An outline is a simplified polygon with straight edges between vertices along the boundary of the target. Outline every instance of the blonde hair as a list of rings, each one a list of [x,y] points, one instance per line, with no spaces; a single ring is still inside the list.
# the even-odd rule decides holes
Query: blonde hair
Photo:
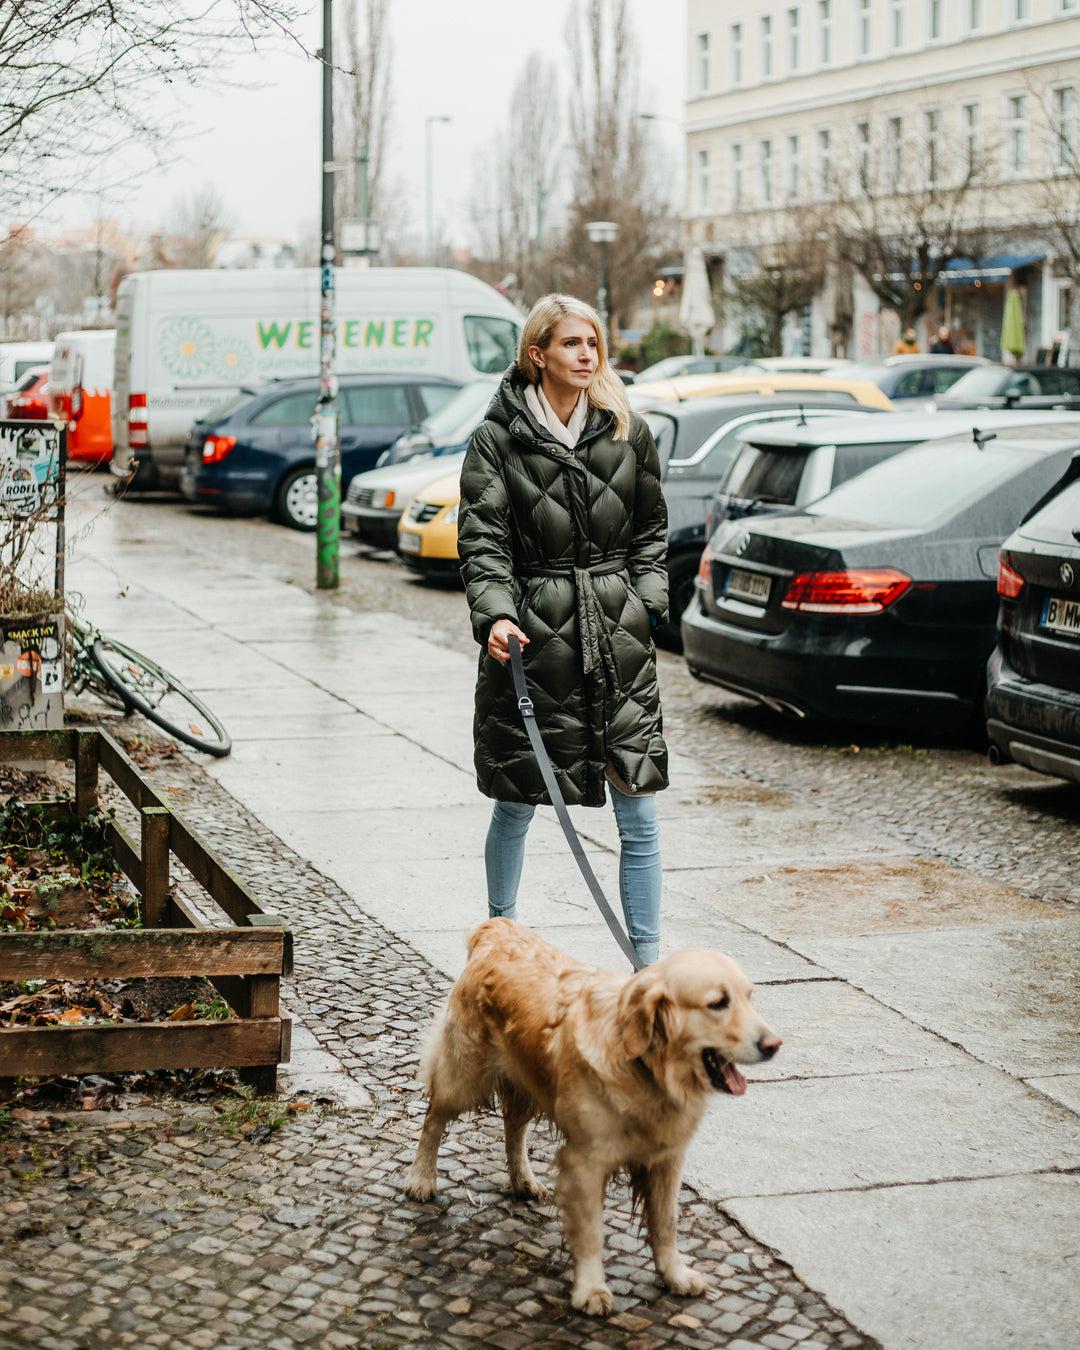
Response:
[[[520,337],[517,361],[519,371],[534,385],[539,384],[541,373],[529,355],[529,347],[537,347],[544,351],[551,342],[556,325],[564,318],[577,318],[591,324],[597,336],[598,366],[586,391],[587,403],[597,408],[612,412],[615,418],[614,433],[616,439],[626,439],[630,428],[630,408],[622,382],[609,363],[606,336],[598,313],[586,303],[568,295],[548,294],[535,303],[527,318]]]

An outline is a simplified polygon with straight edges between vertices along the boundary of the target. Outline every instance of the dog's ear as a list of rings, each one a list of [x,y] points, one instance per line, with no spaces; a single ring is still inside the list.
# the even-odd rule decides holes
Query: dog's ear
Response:
[[[619,1024],[624,1052],[629,1059],[635,1059],[644,1054],[651,1044],[655,1034],[662,1026],[661,1012],[666,999],[666,991],[662,983],[652,971],[646,970],[635,975],[626,985],[620,998],[619,1009]]]

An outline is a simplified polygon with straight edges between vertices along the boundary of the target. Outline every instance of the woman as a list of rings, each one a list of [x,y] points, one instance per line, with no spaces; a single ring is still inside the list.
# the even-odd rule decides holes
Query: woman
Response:
[[[667,786],[667,752],[663,736],[652,629],[667,621],[666,519],[656,447],[645,421],[629,410],[623,385],[608,363],[602,326],[594,309],[569,296],[549,295],[536,303],[521,334],[517,362],[506,372],[483,423],[472,437],[462,472],[458,547],[474,633],[482,649],[476,690],[475,763],[480,791],[496,800],[486,846],[489,915],[514,918],[526,836],[536,804],[550,803],[519,713],[508,668],[510,635],[518,636],[538,726],[566,803],[599,806],[610,796],[621,836],[620,893],[629,935],[645,964],[658,958],[661,872],[655,792]]]

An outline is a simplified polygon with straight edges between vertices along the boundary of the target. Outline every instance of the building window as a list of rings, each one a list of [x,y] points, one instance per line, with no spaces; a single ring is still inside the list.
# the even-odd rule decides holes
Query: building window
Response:
[[[855,182],[857,190],[867,196],[871,189],[871,129],[869,120],[864,119],[855,123],[854,131],[855,153]]]
[[[787,10],[788,68],[790,72],[798,71],[800,63],[800,13],[798,7],[792,7]]]
[[[760,201],[763,206],[771,206],[773,202],[773,145],[771,139],[763,139],[759,144],[760,194]]]
[[[888,188],[891,193],[899,193],[903,188],[903,126],[901,116],[889,117],[886,123],[885,158]]]
[[[924,184],[927,188],[933,189],[939,185],[940,179],[941,145],[941,115],[938,109],[929,109],[923,112],[923,162]]]
[[[826,199],[830,197],[833,189],[832,142],[831,131],[827,129],[822,129],[817,132],[817,185],[819,198]]]
[[[731,77],[733,85],[738,86],[743,83],[744,75],[743,27],[741,23],[731,24]]]
[[[963,0],[963,8],[965,28],[966,32],[970,34],[978,33],[983,27],[983,5],[982,0]]]
[[[707,93],[711,87],[711,49],[710,34],[707,32],[697,33],[695,40],[695,55],[698,93]]]
[[[899,51],[903,49],[905,41],[906,0],[890,0],[889,25],[889,44],[892,51]]]
[[[697,209],[699,214],[706,214],[710,211],[711,199],[711,176],[710,151],[706,146],[696,149],[696,177]]]
[[[980,175],[982,154],[981,119],[981,106],[978,101],[961,104],[960,114],[961,168],[964,182],[975,182]]]
[[[872,53],[872,36],[873,32],[872,17],[872,6],[873,0],[856,0],[856,32],[855,41],[857,57],[861,59],[870,57]]]
[[[742,209],[744,198],[743,169],[743,147],[741,143],[733,143],[730,152],[731,182],[731,211],[736,212]]]
[[[1027,22],[1030,18],[1030,0],[1011,0],[1011,16],[1012,22],[1018,24]]]
[[[1004,126],[1005,134],[1005,167],[1007,175],[1014,178],[1026,177],[1029,170],[1029,111],[1027,94],[1017,94],[1006,98]]]
[[[787,176],[786,195],[789,202],[797,202],[800,196],[801,187],[800,176],[800,139],[798,134],[788,134],[787,139]]]
[[[944,0],[927,0],[927,40],[931,42],[941,40],[944,35]]]
[[[1080,6],[1080,0],[1058,0],[1057,8],[1062,12],[1075,12]]]
[[[1057,173],[1074,171],[1076,165],[1076,91],[1073,85],[1054,87],[1050,92],[1051,122],[1051,139],[1049,151],[1050,168]]]
[[[773,28],[771,15],[764,15],[761,19],[760,35],[761,39],[761,73],[762,79],[771,79],[773,75]]]
[[[823,68],[831,65],[833,57],[833,27],[832,0],[818,0],[819,38],[819,63]]]

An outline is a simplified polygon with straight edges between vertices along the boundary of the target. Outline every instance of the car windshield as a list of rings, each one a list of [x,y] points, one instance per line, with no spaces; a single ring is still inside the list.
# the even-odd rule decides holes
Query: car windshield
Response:
[[[1009,372],[993,366],[972,368],[950,387],[949,392],[950,397],[960,398],[992,396],[999,393]]]
[[[438,409],[424,418],[419,426],[434,446],[454,444],[467,438],[483,418],[496,387],[496,382],[484,380],[472,382],[462,387]]]
[[[210,424],[222,421],[234,410],[251,399],[253,391],[248,387],[234,392],[223,401],[198,418],[201,423]]]
[[[964,444],[938,442],[897,454],[860,474],[805,508],[809,515],[839,517],[873,526],[920,528],[953,511],[962,503],[1017,468],[1017,454]]]

